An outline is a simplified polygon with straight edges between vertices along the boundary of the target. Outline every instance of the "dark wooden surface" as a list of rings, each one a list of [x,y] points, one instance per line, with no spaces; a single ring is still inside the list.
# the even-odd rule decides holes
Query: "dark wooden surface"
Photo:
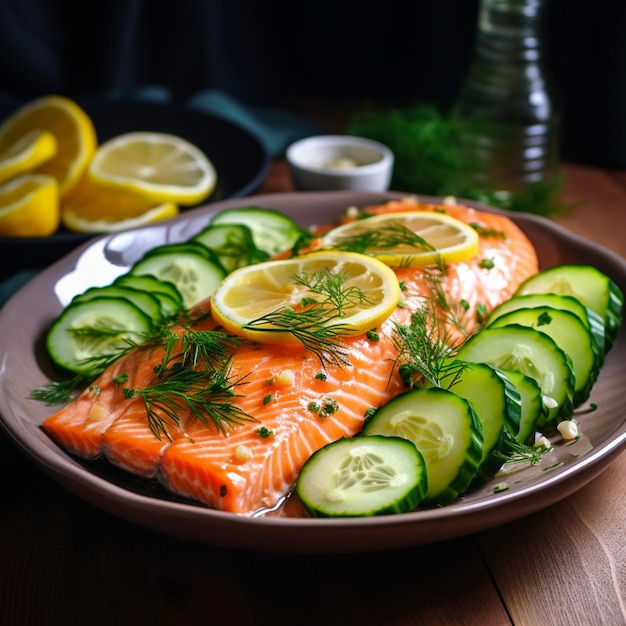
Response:
[[[626,625],[626,453],[622,453],[608,469],[586,486],[556,505],[520,520],[488,531],[433,545],[373,554],[329,556],[272,555],[206,547],[156,534],[113,517],[72,496],[31,466],[18,452],[9,448],[0,464],[2,479],[0,513],[0,626],[24,624],[85,625],[265,625],[341,624],[359,626],[452,625]],[[567,165],[565,195],[576,207],[558,222],[626,257],[626,238],[621,230],[626,210],[626,173]],[[292,189],[285,163],[275,163],[260,191],[273,193]]]

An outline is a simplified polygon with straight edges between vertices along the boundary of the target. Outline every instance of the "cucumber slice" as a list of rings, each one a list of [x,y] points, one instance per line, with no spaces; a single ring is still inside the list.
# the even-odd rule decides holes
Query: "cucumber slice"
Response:
[[[139,308],[154,321],[160,321],[163,316],[160,302],[152,293],[121,285],[112,284],[106,286],[89,288],[84,292],[76,296],[72,299],[72,303],[88,300],[98,297],[106,297],[125,298],[129,300]]]
[[[597,346],[590,332],[575,314],[564,310],[546,306],[527,309],[519,309],[505,314],[488,323],[487,328],[504,327],[511,324],[518,324],[531,327],[550,336],[557,344],[571,359],[575,380],[573,402],[575,408],[588,399],[592,388],[597,378],[600,366]]]
[[[489,479],[502,466],[502,461],[494,457],[494,452],[499,449],[505,426],[511,432],[518,432],[521,410],[521,398],[512,384],[507,384],[503,377],[492,367],[483,363],[468,363],[454,360],[445,370],[439,382],[441,388],[449,390],[467,400],[471,405],[481,423],[483,436],[482,456],[477,472],[480,479]],[[435,386],[430,382],[426,382],[425,387]]]
[[[486,328],[469,338],[457,351],[456,357],[466,361],[483,362],[499,369],[509,369],[518,370],[535,379],[541,388],[546,411],[539,420],[538,426],[554,426],[558,420],[571,418],[573,411],[573,398],[575,381],[570,359],[550,336],[533,328],[516,324],[511,324],[504,327]]]
[[[169,281],[161,280],[154,276],[149,274],[141,275],[136,275],[127,273],[116,278],[113,284],[149,292],[159,301],[162,312],[162,317],[166,318],[177,314],[184,310],[183,298],[176,286]]]
[[[153,329],[153,322],[142,310],[125,298],[95,297],[91,299],[69,304],[52,325],[46,336],[46,345],[52,361],[59,369],[71,374],[91,374],[105,359],[118,354],[128,346],[127,340],[141,344]]]
[[[220,263],[212,256],[207,248],[203,253],[193,247],[168,244],[154,249],[149,252],[132,266],[129,273],[135,275],[151,275],[174,284],[182,296],[184,307],[188,309],[211,295],[218,284],[225,277],[226,272]]]
[[[303,466],[295,485],[295,492],[311,516],[318,517],[344,517],[384,515],[411,511],[422,501],[427,489],[427,478],[424,460],[413,444],[404,439],[378,436],[364,437],[360,436],[350,439],[342,439],[327,445],[314,453]]]
[[[399,395],[388,402],[366,419],[362,432],[366,436],[377,435],[405,438],[413,442],[425,459],[428,481],[428,490],[423,502],[433,505],[443,505],[454,500],[469,487],[475,476],[482,457],[483,436],[480,422],[469,402],[453,392],[439,388],[417,388]]]
[[[264,261],[270,257],[268,253],[259,249],[255,246],[251,229],[242,224],[211,224],[192,237],[190,241],[198,241],[214,252],[225,269],[227,273],[244,266]]]
[[[554,308],[566,310],[578,316],[591,333],[598,347],[598,354],[603,358],[605,351],[605,330],[603,318],[594,311],[582,304],[581,300],[569,295],[561,295],[553,293],[527,293],[513,296],[496,307],[488,316],[487,325],[506,313],[523,308],[530,308],[542,306],[549,306]]]
[[[600,316],[604,321],[606,345],[607,351],[612,347],[621,324],[622,311],[624,298],[623,293],[613,280],[596,268],[588,265],[562,265],[543,270],[529,278],[520,285],[515,295],[522,295],[532,293],[553,293],[561,295],[571,295]]]
[[[502,369],[504,370],[496,370],[508,383],[513,385],[520,397],[521,403],[521,409],[518,427],[510,430],[511,433],[518,442],[527,445],[533,445],[539,421],[545,409],[543,404],[541,388],[536,380],[518,370]]]
[[[278,211],[254,206],[234,209],[227,209],[217,213],[211,218],[210,225],[233,224],[243,224],[249,228],[252,233],[253,240],[256,247],[271,256],[292,249],[300,237],[305,233],[295,221]]]

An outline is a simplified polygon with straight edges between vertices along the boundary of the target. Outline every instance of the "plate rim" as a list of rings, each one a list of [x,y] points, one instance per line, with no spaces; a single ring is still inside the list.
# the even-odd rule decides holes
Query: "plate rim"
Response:
[[[430,529],[431,536],[416,537],[409,544],[416,545],[454,537],[489,528],[475,521],[467,527],[467,532],[460,532],[455,524],[448,530],[435,527],[455,519],[473,518],[495,508],[502,508],[508,513],[511,503],[523,505],[525,516],[546,506],[533,501],[538,492],[555,491],[549,498],[552,504],[566,497],[592,480],[612,462],[626,445],[626,419],[604,440],[600,442],[580,460],[567,466],[564,470],[519,491],[505,492],[493,498],[470,503],[460,501],[439,509],[418,511],[384,518],[352,518],[345,520],[280,517],[259,517],[241,516],[196,505],[169,501],[134,493],[83,468],[78,461],[55,444],[46,447],[44,456],[36,455],[9,417],[0,414],[0,424],[20,450],[45,472],[67,489],[87,501],[131,522],[171,535],[158,520],[145,521],[141,519],[146,510],[172,516],[183,515],[192,528],[186,535],[194,541],[244,549],[262,549],[258,537],[241,541],[239,529],[261,528],[269,537],[277,537],[287,529],[303,529],[323,542],[326,537],[330,537],[330,552],[359,552],[408,546],[406,532],[401,533],[396,540],[388,537],[373,545],[361,534],[384,526],[388,528],[402,528],[423,526]],[[591,249],[626,274],[626,260],[617,254],[568,230],[556,223],[536,215],[511,213],[475,202],[458,200],[477,209],[507,215],[515,221],[535,224],[552,235],[572,245]],[[278,201],[290,203],[306,197],[323,203],[329,197],[350,200],[359,198],[371,201],[408,195],[395,192],[307,192],[257,195],[246,198],[246,202],[269,206]],[[41,272],[14,294],[0,311],[0,324],[5,308],[16,306],[24,292],[63,276],[62,268],[77,261],[90,247],[117,235],[103,235],[85,243]],[[190,210],[167,223],[136,229],[130,233],[152,229],[171,229],[175,223],[185,223],[206,217],[216,211],[242,204],[239,197]],[[272,542],[270,550],[291,552],[325,551],[318,543],[313,547],[298,540],[288,541],[283,536],[280,542]],[[207,518],[225,533],[217,543],[202,536],[196,524]],[[357,533],[358,538],[351,545],[339,546],[339,538],[348,532]],[[132,507],[124,513],[114,509],[116,495]],[[507,519],[490,525],[499,525],[520,517],[517,513],[511,513]],[[417,195],[424,202],[442,200],[436,197]],[[59,465],[58,455],[67,463]],[[4,398],[0,398],[0,409],[5,403]],[[103,491],[106,507],[102,502]],[[0,367],[0,383],[3,375]]]

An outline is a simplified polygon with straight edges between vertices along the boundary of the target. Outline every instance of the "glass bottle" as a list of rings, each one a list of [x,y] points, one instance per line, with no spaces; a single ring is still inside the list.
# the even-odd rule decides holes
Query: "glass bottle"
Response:
[[[560,123],[552,91],[546,77],[543,43],[543,16],[546,0],[481,0],[473,56],[468,73],[462,85],[455,107],[455,115],[461,126],[461,142],[467,170],[474,185],[479,189],[508,193],[520,191],[534,183],[549,183],[558,171]]]

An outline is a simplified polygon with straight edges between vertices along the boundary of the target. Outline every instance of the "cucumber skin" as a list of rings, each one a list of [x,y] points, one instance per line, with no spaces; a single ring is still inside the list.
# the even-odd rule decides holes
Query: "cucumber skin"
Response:
[[[54,367],[65,374],[73,375],[89,373],[93,371],[93,364],[80,365],[80,361],[72,360],[62,356],[58,346],[72,340],[63,334],[67,333],[67,329],[63,327],[65,322],[79,309],[96,309],[100,306],[113,306],[117,303],[127,310],[138,323],[134,329],[128,331],[129,334],[144,333],[150,333],[153,328],[153,321],[145,313],[129,300],[122,298],[95,298],[68,305],[57,319],[52,324],[46,335],[46,348]]]
[[[451,361],[448,373],[444,373],[439,382],[440,387],[459,395],[470,403],[482,425],[483,437],[483,448],[482,457],[477,470],[477,480],[488,480],[500,469],[503,461],[494,454],[501,448],[505,427],[511,432],[516,432],[519,426],[521,407],[521,399],[514,386],[506,381],[493,367],[487,364],[457,361]],[[423,385],[426,388],[434,388],[435,384],[426,380]]]
[[[343,438],[326,445],[312,454],[301,469],[294,490],[301,503],[312,517],[369,517],[410,512],[418,506],[427,493],[427,475],[423,457],[414,445],[407,440],[398,437],[370,436],[360,435],[350,439]],[[394,446],[414,463],[414,472],[413,481],[408,483],[403,493],[393,495],[388,501],[373,508],[366,503],[357,507],[352,506],[342,510],[333,510],[322,502],[317,501],[316,494],[310,493],[313,488],[308,481],[313,481],[320,485],[325,483],[326,473],[335,471],[339,465],[334,457],[342,449],[366,444],[383,447],[388,450]]]
[[[593,266],[587,265],[566,264],[545,269],[525,280],[516,290],[516,294],[543,293],[552,293],[572,295],[603,318],[605,327],[605,351],[610,350],[616,339],[621,324],[623,308],[624,294],[616,283],[609,277]],[[600,287],[604,301],[600,303],[590,295],[590,280],[596,293]]]
[[[485,362],[497,368],[507,368],[496,358],[495,349],[503,345],[507,338],[511,339],[515,333],[521,341],[523,340],[541,343],[545,349],[555,353],[554,364],[559,366],[562,376],[558,376],[564,386],[564,392],[560,405],[556,408],[547,409],[538,422],[538,427],[545,427],[552,428],[559,421],[571,418],[574,410],[573,400],[574,392],[574,376],[569,358],[549,336],[529,327],[513,324],[507,327],[491,328],[486,328],[469,338],[458,350],[456,356],[464,360]],[[493,344],[488,348],[480,345],[489,341]],[[506,356],[506,352],[503,352],[500,356]],[[532,335],[539,335],[538,339]]]
[[[542,306],[526,309],[522,308],[505,314],[488,323],[487,328],[501,328],[511,324],[519,324],[533,328],[552,337],[557,344],[572,360],[575,376],[575,386],[573,398],[574,408],[578,407],[588,399],[599,374],[600,360],[597,345],[590,331],[584,325],[576,315],[568,311],[556,309],[548,306]],[[579,356],[587,359],[587,368],[582,372],[579,366],[579,359],[574,360],[572,355]],[[548,324],[540,325],[538,320],[542,314],[548,315],[552,321]],[[575,353],[581,346],[586,354]],[[564,330],[569,330],[565,337],[561,336]],[[570,345],[572,341],[579,345]],[[579,374],[584,374],[584,378]]]
[[[427,494],[422,502],[426,505],[433,506],[440,506],[450,503],[469,488],[476,475],[482,456],[483,437],[481,423],[470,403],[452,392],[438,387],[432,388],[417,388],[400,394],[389,401],[366,419],[362,431],[362,435],[374,435],[395,436],[383,427],[388,415],[393,416],[394,411],[404,403],[415,400],[419,403],[422,399],[435,404],[449,402],[454,402],[458,403],[466,408],[470,434],[464,454],[464,458],[456,475],[445,488],[435,494]],[[429,488],[433,478],[429,477]],[[426,458],[427,470],[428,475],[428,462]],[[416,443],[417,448],[423,453]]]

